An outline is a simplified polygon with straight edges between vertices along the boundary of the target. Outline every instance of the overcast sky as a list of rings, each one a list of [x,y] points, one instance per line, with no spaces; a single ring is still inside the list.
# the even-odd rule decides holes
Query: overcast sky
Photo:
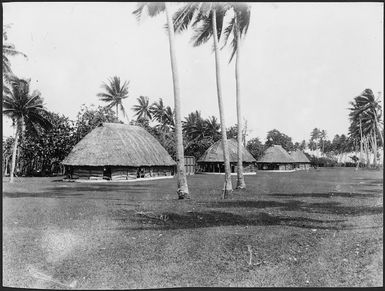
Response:
[[[249,138],[258,137],[265,141],[267,131],[275,128],[292,137],[294,141],[308,140],[311,130],[316,127],[326,130],[330,139],[336,134],[347,133],[349,124],[347,107],[349,102],[366,88],[370,88],[376,93],[383,90],[383,3],[251,3],[251,23],[243,46],[241,67],[243,112],[248,122]],[[12,69],[19,77],[30,78],[32,88],[40,90],[48,109],[74,119],[82,104],[102,104],[95,95],[101,91],[100,85],[110,77],[116,75],[130,82],[130,96],[124,103],[130,118],[134,118],[132,108],[140,95],[148,96],[151,102],[163,97],[165,104],[173,106],[173,94],[167,35],[164,25],[166,20],[163,14],[151,19],[146,17],[139,24],[132,12],[136,8],[136,3],[3,3],[4,24],[12,24],[8,32],[8,41],[15,44],[16,48],[28,55],[28,59],[19,56],[11,59]],[[200,110],[204,118],[213,115],[219,117],[216,92],[214,57],[211,49],[212,43],[196,48],[192,47],[189,41],[191,35],[187,33],[176,37],[177,58],[179,66],[183,117],[193,110]],[[222,50],[223,94],[227,126],[234,125],[236,121],[234,63],[228,64],[230,49]],[[12,134],[9,121],[5,120],[3,131],[4,137]]]

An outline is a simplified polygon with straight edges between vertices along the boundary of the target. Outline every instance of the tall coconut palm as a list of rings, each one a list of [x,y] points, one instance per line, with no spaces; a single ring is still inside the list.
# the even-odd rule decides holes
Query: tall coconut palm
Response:
[[[136,116],[138,121],[141,120],[151,121],[152,119],[152,108],[150,104],[149,99],[147,96],[139,96],[141,97],[137,98],[138,104],[137,104],[132,107],[132,109],[135,113],[134,117],[135,116]]]
[[[47,116],[47,112],[44,108],[43,101],[39,92],[35,90],[31,95],[30,92],[29,81],[12,76],[9,81],[10,83],[10,88],[5,89],[3,97],[3,114],[11,118],[16,129],[15,132],[15,138],[13,150],[12,159],[10,178],[10,182],[14,183],[14,176],[17,157],[17,152],[19,135],[23,136],[25,131],[26,125],[31,125],[31,128],[35,128],[37,124],[45,129],[49,129],[51,125],[50,121],[44,116]]]
[[[129,97],[129,92],[128,88],[129,82],[125,81],[122,85],[120,78],[115,76],[108,80],[108,84],[104,82],[101,87],[106,91],[97,94],[101,101],[109,103],[106,107],[109,108],[115,107],[116,113],[116,117],[119,118],[119,107],[125,117],[127,117],[122,101]]]
[[[233,39],[231,44],[232,46],[232,52],[229,63],[233,58],[236,54],[235,72],[236,88],[236,97],[237,119],[237,130],[239,134],[237,136],[238,147],[237,148],[237,189],[245,189],[246,187],[243,172],[242,147],[242,125],[241,94],[240,67],[241,49],[242,41],[246,34],[249,26],[250,18],[250,5],[243,3],[239,3],[233,2],[231,5],[234,14],[231,20],[227,26],[224,31],[224,43],[226,44],[230,35],[232,35]]]
[[[219,50],[219,42],[222,32],[223,22],[230,5],[218,3],[194,2],[196,3],[189,3],[177,11],[177,12],[174,16],[175,29],[177,33],[186,30],[191,25],[195,32],[192,40],[193,42],[193,46],[199,46],[207,42],[212,38],[215,58],[216,78],[218,104],[220,116],[222,142],[224,159],[225,173],[225,178],[222,197],[227,199],[228,193],[232,191],[231,172],[229,157],[229,151],[226,133],[226,124],[222,96],[221,72]]]
[[[174,98],[175,122],[176,151],[177,173],[177,193],[179,199],[190,198],[184,162],[184,156],[183,141],[181,117],[181,103],[180,92],[179,77],[176,59],[174,33],[174,26],[170,12],[169,3],[153,2],[142,2],[144,3],[139,3],[138,8],[133,12],[140,20],[143,10],[147,10],[149,16],[153,17],[162,12],[166,13],[168,37],[169,41],[169,49],[170,55],[172,76],[173,80]]]

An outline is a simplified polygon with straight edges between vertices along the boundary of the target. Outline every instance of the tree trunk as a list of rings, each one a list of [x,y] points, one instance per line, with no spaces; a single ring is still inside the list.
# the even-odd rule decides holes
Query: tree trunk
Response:
[[[381,130],[379,126],[376,111],[374,115],[375,116],[376,130],[380,131],[379,132],[379,135],[381,139],[381,144],[384,146],[383,136],[382,135]]]
[[[116,115],[117,119],[119,119],[118,112],[118,104],[116,104]]]
[[[359,161],[357,165],[357,170],[359,167],[359,165],[362,160],[363,152],[363,139],[362,130],[361,117],[360,119],[360,152]]]
[[[224,158],[225,174],[225,178],[222,196],[224,200],[228,197],[228,193],[232,191],[231,171],[230,167],[229,156],[229,151],[228,147],[226,131],[225,118],[222,97],[221,79],[220,70],[220,60],[219,55],[218,40],[216,18],[216,11],[214,8],[211,13],[213,14],[212,20],[212,24],[214,44],[215,59],[216,71],[216,76],[217,92],[219,111],[220,115],[221,131],[223,151]]]
[[[239,29],[237,21],[236,24],[237,43],[236,60],[235,67],[236,89],[236,96],[237,118],[237,126],[238,134],[237,138],[238,144],[237,153],[238,157],[237,158],[237,184],[236,189],[245,189],[246,187],[243,172],[242,148],[242,140],[243,136],[242,127],[242,122],[241,99],[240,76],[239,65],[240,67],[240,50],[241,42]]]
[[[377,167],[377,140],[376,133],[376,129],[373,130],[372,145],[374,157],[373,160],[373,166],[376,167]]]
[[[366,167],[368,167],[369,169],[370,165],[369,149],[369,141],[367,137],[364,140],[364,144],[366,155]]]
[[[184,157],[183,138],[182,132],[181,113],[181,105],[180,94],[179,77],[177,67],[175,50],[174,33],[174,27],[173,23],[172,18],[169,11],[169,3],[165,2],[165,7],[167,19],[169,40],[170,57],[171,61],[172,74],[173,82],[174,98],[175,120],[176,151],[177,163],[177,193],[179,199],[190,198],[186,174]]]
[[[14,147],[12,157],[12,161],[10,175],[10,183],[13,183],[14,181],[14,175],[16,163],[17,154],[18,140],[18,133],[19,135],[18,125],[16,121],[15,139],[14,143]]]

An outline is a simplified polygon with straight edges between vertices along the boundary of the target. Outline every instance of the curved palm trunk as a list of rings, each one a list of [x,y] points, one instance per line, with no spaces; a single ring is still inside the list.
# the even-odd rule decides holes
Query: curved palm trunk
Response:
[[[369,149],[369,141],[368,137],[365,137],[364,141],[364,145],[366,154],[366,167],[368,167],[369,169],[370,165]]]
[[[17,122],[16,124],[15,136],[14,149],[13,147],[12,161],[10,175],[10,183],[13,183],[14,181],[14,175],[16,163],[17,152],[18,142],[18,138],[19,132]]]
[[[358,169],[361,161],[362,161],[363,149],[363,139],[362,130],[361,117],[360,119],[360,155],[359,160],[357,165],[357,169]]]
[[[237,184],[236,189],[245,189],[246,187],[243,172],[242,147],[242,123],[241,119],[242,115],[241,110],[241,101],[240,78],[240,73],[239,69],[240,63],[240,48],[241,44],[240,33],[238,27],[238,23],[236,24],[237,34],[237,43],[236,60],[235,67],[236,89],[236,96],[237,118],[237,129],[238,133],[237,140],[238,144],[237,151]]]
[[[383,135],[382,135],[380,127],[378,123],[378,120],[376,112],[375,113],[374,115],[375,119],[376,130],[380,131],[379,132],[379,135],[381,139],[381,143],[384,147]]]
[[[214,42],[215,59],[216,69],[216,73],[217,93],[220,117],[221,127],[222,142],[224,159],[225,173],[225,178],[223,191],[222,195],[223,199],[228,198],[228,193],[232,191],[231,171],[230,167],[229,156],[229,152],[226,133],[225,118],[222,97],[221,83],[220,66],[219,54],[217,33],[216,22],[216,13],[213,9],[212,25]]]
[[[373,166],[376,167],[377,167],[377,142],[376,129],[373,130],[372,141],[372,145],[374,157],[373,158]]]
[[[175,51],[174,36],[174,27],[167,2],[165,2],[165,7],[167,19],[169,39],[169,43],[170,55],[172,72],[174,95],[175,121],[176,144],[177,166],[177,193],[179,199],[190,198],[186,175],[185,169],[184,158],[183,139],[182,132],[180,96],[179,77],[177,67]]]

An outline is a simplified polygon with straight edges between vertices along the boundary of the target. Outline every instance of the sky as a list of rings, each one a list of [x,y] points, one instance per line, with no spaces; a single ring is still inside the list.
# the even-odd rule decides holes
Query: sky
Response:
[[[251,3],[251,17],[249,29],[242,46],[240,67],[243,117],[248,121],[248,139],[258,137],[264,142],[269,130],[276,129],[292,137],[293,141],[309,140],[310,133],[314,127],[326,130],[329,140],[336,134],[348,133],[348,103],[368,87],[376,94],[383,91],[383,3]],[[137,3],[106,2],[84,3],[20,3],[3,3],[3,23],[12,25],[8,32],[8,42],[27,55],[27,59],[21,56],[11,57],[11,65],[16,76],[31,79],[31,88],[41,91],[47,109],[75,119],[82,104],[104,105],[96,96],[103,82],[115,75],[129,82],[129,97],[123,103],[130,119],[134,118],[132,108],[139,96],[148,96],[151,102],[163,98],[165,104],[173,107],[173,91],[167,31],[164,27],[166,20],[164,13],[154,18],[144,17],[139,23],[132,13]],[[219,118],[218,102],[216,93],[215,64],[211,41],[199,47],[193,47],[190,41],[191,31],[176,36],[176,51],[181,90],[182,117],[195,110],[201,111],[203,117],[214,115]],[[230,48],[225,47],[221,52],[222,88],[227,128],[236,123],[234,62],[229,64]],[[14,134],[10,120],[3,117],[3,137]],[[172,9],[178,8],[179,3],[172,3]]]

